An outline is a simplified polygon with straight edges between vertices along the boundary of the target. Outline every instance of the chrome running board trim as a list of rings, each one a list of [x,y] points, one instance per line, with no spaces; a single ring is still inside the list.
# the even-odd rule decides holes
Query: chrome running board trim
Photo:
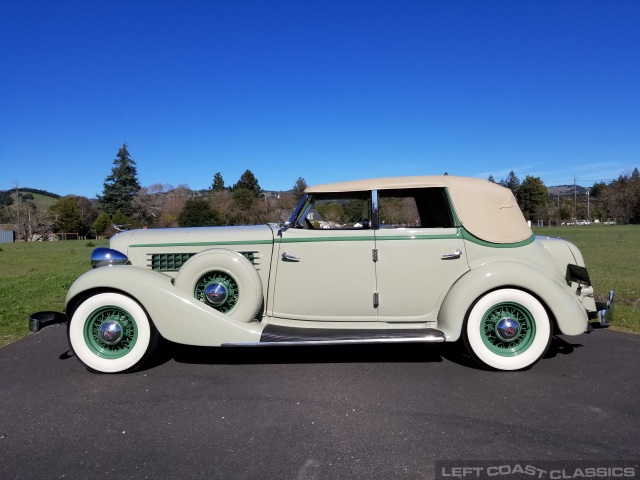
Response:
[[[286,327],[277,325],[267,325],[262,333],[261,342],[245,343],[226,343],[221,346],[286,346],[319,345],[368,344],[393,343],[439,343],[447,341],[444,333],[438,330],[430,328],[404,329],[393,330],[389,329],[331,329]]]

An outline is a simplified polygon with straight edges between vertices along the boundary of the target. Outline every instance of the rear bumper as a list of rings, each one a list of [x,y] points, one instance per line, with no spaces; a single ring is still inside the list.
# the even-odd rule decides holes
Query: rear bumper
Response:
[[[604,302],[596,302],[596,317],[602,327],[607,327],[614,318],[614,292],[612,289],[609,293],[608,300]]]

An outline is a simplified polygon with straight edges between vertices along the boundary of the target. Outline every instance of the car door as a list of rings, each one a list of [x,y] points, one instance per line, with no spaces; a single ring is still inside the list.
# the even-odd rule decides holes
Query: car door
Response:
[[[409,189],[393,191],[379,191],[379,206],[380,228],[375,231],[377,255],[376,270],[378,294],[378,320],[385,322],[425,322],[437,320],[438,308],[451,285],[469,269],[466,258],[464,243],[454,223],[445,189],[441,188]]]
[[[373,302],[376,289],[375,267],[372,256],[375,243],[374,231],[368,228],[368,222],[346,222],[344,218],[329,221],[316,218],[312,221],[307,221],[304,228],[290,228],[281,230],[277,238],[274,261],[275,273],[272,308],[271,314],[275,317],[298,320],[319,321],[377,321],[377,312]],[[323,211],[326,217],[336,214],[327,209]]]

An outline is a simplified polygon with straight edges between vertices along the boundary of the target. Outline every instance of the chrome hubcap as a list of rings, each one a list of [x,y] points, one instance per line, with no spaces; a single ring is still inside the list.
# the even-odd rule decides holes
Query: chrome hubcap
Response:
[[[497,336],[504,341],[511,341],[519,335],[520,331],[520,325],[518,321],[513,318],[505,317],[498,322],[497,322],[495,331]]]
[[[100,337],[102,341],[106,344],[111,345],[116,343],[121,340],[122,334],[122,328],[118,323],[114,322],[106,322],[101,325],[99,331]]]
[[[214,306],[220,306],[226,301],[227,297],[227,290],[224,284],[215,282],[208,285],[205,289],[204,295],[207,302]]]

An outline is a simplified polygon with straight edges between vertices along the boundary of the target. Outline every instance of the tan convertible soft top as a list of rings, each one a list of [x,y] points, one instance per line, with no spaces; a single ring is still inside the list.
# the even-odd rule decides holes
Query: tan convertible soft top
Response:
[[[399,189],[438,187],[447,188],[458,218],[462,224],[471,234],[487,242],[505,244],[523,241],[531,237],[532,233],[510,189],[482,179],[443,175],[445,176],[420,176],[383,178],[343,182],[313,186],[306,189],[306,193],[323,193]]]

